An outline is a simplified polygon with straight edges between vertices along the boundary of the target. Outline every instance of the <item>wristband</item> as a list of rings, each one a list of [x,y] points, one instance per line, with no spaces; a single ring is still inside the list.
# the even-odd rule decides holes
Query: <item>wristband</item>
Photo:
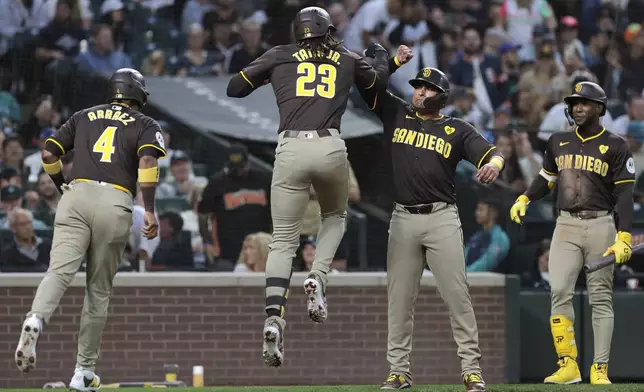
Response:
[[[138,181],[141,183],[158,183],[159,181],[159,171],[158,167],[154,167],[152,168],[138,169]]]
[[[502,170],[504,166],[504,159],[497,155],[491,158],[489,163],[491,163],[498,167],[499,170]]]
[[[396,66],[400,67],[401,65],[401,64],[398,59],[397,56],[394,56],[394,62],[396,65]]]
[[[42,166],[45,172],[46,173],[50,175],[54,175],[59,173],[62,172],[63,167],[62,163],[59,158],[56,162],[49,164],[44,162],[43,160],[42,165]]]

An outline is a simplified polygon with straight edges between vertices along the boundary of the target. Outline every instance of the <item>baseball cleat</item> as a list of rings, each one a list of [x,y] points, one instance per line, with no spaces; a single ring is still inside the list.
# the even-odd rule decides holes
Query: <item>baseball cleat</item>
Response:
[[[310,275],[304,282],[304,288],[305,292],[308,297],[308,313],[311,320],[317,323],[323,323],[327,317],[327,306],[323,287],[321,283],[316,279],[314,275]]]
[[[394,374],[390,374],[386,380],[380,385],[380,390],[391,390],[406,389],[411,388],[411,384],[405,380],[405,379],[402,375]]]
[[[605,385],[612,384],[608,377],[607,372],[607,363],[595,363],[591,366],[590,373],[590,383],[594,385]]]
[[[283,336],[283,327],[279,322],[278,318],[273,316],[266,319],[265,326],[263,332],[263,359],[266,364],[271,367],[278,367],[282,365],[284,355]]]
[[[487,392],[486,384],[481,375],[477,373],[471,373],[473,374],[468,374],[464,376],[464,381],[465,387],[467,392]]]
[[[101,384],[100,377],[92,371],[80,369],[76,369],[72,378],[69,385],[69,389],[74,391],[83,392],[92,392],[96,391],[100,388]]]
[[[36,365],[36,346],[40,335],[42,331],[42,322],[37,316],[33,315],[24,321],[22,328],[19,342],[15,354],[15,362],[17,366],[22,372],[26,373],[34,369]]]
[[[558,362],[559,369],[549,377],[545,378],[544,383],[549,384],[574,384],[579,383],[582,381],[580,372],[578,366],[577,362],[572,358],[568,357],[562,357]]]

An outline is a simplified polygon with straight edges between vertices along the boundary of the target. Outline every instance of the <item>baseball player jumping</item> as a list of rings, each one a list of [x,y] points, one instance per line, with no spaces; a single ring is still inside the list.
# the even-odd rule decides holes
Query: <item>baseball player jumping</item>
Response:
[[[468,289],[462,232],[456,202],[454,175],[459,162],[464,158],[479,168],[476,176],[481,182],[488,183],[495,181],[504,165],[504,159],[489,142],[465,121],[439,114],[449,98],[450,84],[444,73],[434,68],[424,68],[409,82],[414,88],[412,102],[408,103],[394,96],[384,88],[371,90],[359,89],[362,96],[383,123],[385,141],[389,139],[394,179],[394,209],[390,225],[387,260],[388,298],[388,339],[387,358],[390,364],[390,374],[380,387],[385,390],[410,388],[413,382],[410,365],[414,319],[414,308],[424,267],[428,265],[434,275],[438,290],[449,309],[453,336],[458,346],[458,354],[461,360],[463,382],[468,392],[487,391],[479,364],[480,354],[477,324]],[[388,63],[391,73],[401,64],[397,57]],[[383,59],[376,59],[374,64],[379,64]]]
[[[557,371],[545,379],[544,383],[569,384],[581,382],[581,375],[576,361],[578,353],[574,331],[573,299],[575,283],[584,264],[614,253],[617,264],[623,264],[631,258],[631,230],[633,218],[633,191],[635,179],[634,161],[627,142],[603,128],[599,121],[606,111],[607,96],[600,86],[589,81],[576,84],[573,94],[565,98],[569,120],[577,126],[574,132],[555,133],[549,138],[541,172],[525,193],[518,198],[509,212],[513,221],[520,223],[530,201],[538,200],[548,194],[556,184],[558,217],[551,245],[549,264],[551,295],[551,310],[550,325],[556,351],[559,358]],[[611,266],[586,275],[594,336],[594,361],[590,370],[590,384],[610,384],[607,371],[613,328],[613,311],[612,296],[614,267]],[[617,212],[617,230],[614,216]]]
[[[155,191],[159,176],[156,159],[167,156],[159,123],[137,111],[146,104],[148,96],[143,76],[135,69],[119,69],[109,80],[110,103],[76,112],[47,142],[42,153],[43,167],[63,194],[58,206],[54,224],[54,233],[49,268],[38,288],[30,311],[23,325],[15,357],[16,364],[21,371],[28,372],[36,366],[36,345],[45,325],[49,322],[61,299],[80,267],[83,257],[87,258],[85,300],[81,316],[76,369],[69,385],[70,389],[85,392],[100,389],[100,379],[94,372],[108,310],[113,281],[129,238],[132,221],[133,201],[138,177],[145,206],[143,234],[150,239],[156,237],[158,224],[154,212]],[[69,184],[65,184],[60,157],[74,149],[74,163]]]
[[[324,322],[327,316],[325,288],[331,263],[344,233],[348,194],[349,172],[345,143],[340,137],[341,118],[346,109],[349,91],[354,83],[367,89],[377,88],[388,83],[387,56],[386,50],[378,54],[386,60],[377,72],[358,55],[347,51],[332,35],[335,29],[327,12],[317,7],[307,7],[298,12],[293,23],[296,44],[274,47],[231,78],[227,91],[228,97],[244,97],[268,82],[272,84],[280,114],[279,134],[271,187],[271,206],[273,237],[266,267],[266,319],[264,325],[263,357],[266,364],[275,367],[282,365],[284,352],[285,307],[292,271],[292,261],[298,247],[302,220],[309,198],[309,189],[312,184],[317,195],[321,210],[321,221],[315,258],[310,275],[303,284],[308,298],[308,314],[314,322]]]

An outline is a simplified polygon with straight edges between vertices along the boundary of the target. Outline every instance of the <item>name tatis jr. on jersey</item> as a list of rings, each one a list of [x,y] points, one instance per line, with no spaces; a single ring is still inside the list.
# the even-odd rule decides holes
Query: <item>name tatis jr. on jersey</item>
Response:
[[[559,171],[567,169],[585,170],[586,171],[593,172],[603,177],[605,177],[609,172],[609,164],[598,158],[580,154],[564,154],[556,157],[555,162]]]
[[[112,106],[114,110],[106,109],[100,109],[93,111],[89,111],[87,114],[88,120],[93,121],[103,119],[117,121],[127,125],[136,121],[136,119],[130,116],[128,113],[118,110],[119,106]]]
[[[410,129],[400,128],[395,128],[392,139],[392,143],[406,144],[417,148],[421,148],[436,152],[441,155],[446,159],[449,159],[452,149],[452,145],[442,138],[437,136],[415,131]]]

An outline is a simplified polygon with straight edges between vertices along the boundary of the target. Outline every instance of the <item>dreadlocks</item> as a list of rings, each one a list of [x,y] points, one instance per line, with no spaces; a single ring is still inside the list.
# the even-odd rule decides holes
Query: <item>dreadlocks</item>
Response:
[[[341,40],[339,40],[334,37],[329,30],[324,36],[320,37],[311,38],[297,41],[297,47],[308,50],[312,53],[314,57],[325,57],[329,50],[335,50],[344,42]]]

